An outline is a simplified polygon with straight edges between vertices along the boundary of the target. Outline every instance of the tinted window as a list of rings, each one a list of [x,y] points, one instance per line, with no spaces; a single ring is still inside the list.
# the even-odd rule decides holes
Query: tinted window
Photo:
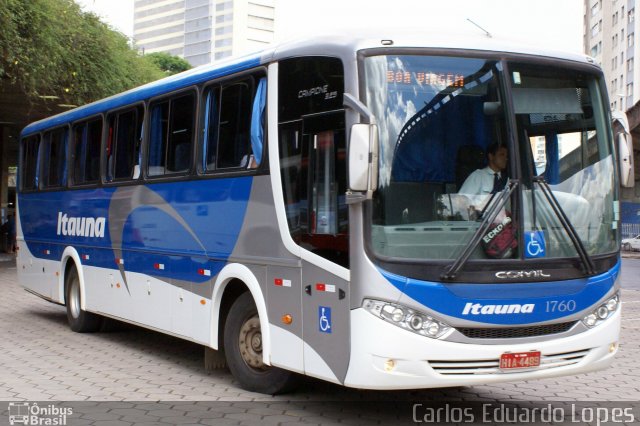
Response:
[[[43,151],[42,185],[46,188],[62,186],[66,184],[66,151],[68,135],[67,129],[64,128],[45,133]]]
[[[140,175],[136,168],[139,164],[139,150],[142,133],[143,111],[142,106],[135,109],[129,110],[110,115],[108,119],[109,125],[106,152],[107,158],[107,171],[106,175],[107,181],[136,178]]]
[[[333,58],[307,58],[284,60],[280,63],[279,105],[280,117],[279,136],[282,187],[288,223],[292,237],[297,243],[311,251],[343,266],[348,266],[348,208],[345,201],[346,185],[346,170],[345,115],[341,107],[343,88],[343,72],[340,60]]]
[[[301,116],[321,111],[337,110],[342,108],[344,88],[344,74],[341,59],[322,57],[303,57],[281,61],[279,67],[280,80],[279,89],[279,118],[281,122],[293,120]]]
[[[204,98],[204,104],[203,137],[202,170],[216,170],[216,162],[218,145],[219,117],[219,104],[220,98],[219,93],[220,91],[218,87],[211,87],[206,90]]]
[[[203,143],[201,169],[205,171],[213,171],[218,169],[247,168],[256,168],[262,162],[264,139],[264,119],[266,99],[266,77],[254,76],[220,86],[211,86],[205,90],[203,109]]]
[[[21,185],[23,190],[32,190],[38,187],[37,179],[38,159],[38,155],[40,143],[40,135],[35,135],[24,139],[23,141],[22,152]]]
[[[150,136],[148,158],[148,175],[157,176],[173,173],[186,172],[190,169],[194,123],[194,113],[195,95],[191,93],[179,97],[153,104],[151,108],[150,131]]]
[[[99,180],[100,162],[100,150],[102,131],[102,119],[97,119],[74,126],[73,172],[73,184],[80,184],[95,183]]]
[[[222,96],[220,112],[219,135],[219,140],[217,162],[217,168],[225,168],[246,167],[248,158],[250,142],[250,125],[252,98],[252,80],[246,80],[222,88]]]

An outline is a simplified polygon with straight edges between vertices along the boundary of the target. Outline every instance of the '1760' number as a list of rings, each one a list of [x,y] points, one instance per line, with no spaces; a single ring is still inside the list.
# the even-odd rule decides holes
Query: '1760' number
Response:
[[[576,310],[576,304],[575,300],[570,300],[564,301],[566,300],[558,301],[556,300],[546,301],[546,312],[572,312]]]

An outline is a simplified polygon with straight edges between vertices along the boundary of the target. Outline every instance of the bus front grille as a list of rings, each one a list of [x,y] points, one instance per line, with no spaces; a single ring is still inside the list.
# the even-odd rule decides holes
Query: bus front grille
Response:
[[[554,354],[542,354],[540,366],[529,369],[500,370],[500,359],[478,360],[429,360],[429,365],[435,372],[445,375],[459,375],[506,374],[527,371],[543,370],[553,368],[568,366],[579,363],[588,353],[590,349]]]
[[[461,333],[468,338],[481,339],[497,339],[520,338],[541,336],[562,333],[568,331],[578,322],[576,321],[561,323],[536,326],[519,327],[497,328],[455,328]]]

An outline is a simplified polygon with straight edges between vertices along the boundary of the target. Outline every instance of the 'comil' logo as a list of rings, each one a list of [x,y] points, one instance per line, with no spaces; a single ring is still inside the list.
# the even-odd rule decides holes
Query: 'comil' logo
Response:
[[[95,218],[91,217],[68,217],[66,213],[58,212],[57,231],[57,235],[89,237],[96,237],[103,238],[105,230],[106,218],[102,217]]]
[[[37,403],[21,402],[10,402],[8,408],[10,425],[22,424],[27,425],[42,425],[63,426],[67,424],[67,418],[73,414],[73,409],[66,407],[58,407],[52,404],[40,407]]]

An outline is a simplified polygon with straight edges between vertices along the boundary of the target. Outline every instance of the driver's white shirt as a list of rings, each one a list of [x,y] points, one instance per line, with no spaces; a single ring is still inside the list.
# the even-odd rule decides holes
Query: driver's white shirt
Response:
[[[488,166],[483,169],[477,169],[469,175],[457,193],[468,195],[489,195],[493,189],[494,183],[494,176],[495,172]],[[500,173],[498,173],[500,179]]]

